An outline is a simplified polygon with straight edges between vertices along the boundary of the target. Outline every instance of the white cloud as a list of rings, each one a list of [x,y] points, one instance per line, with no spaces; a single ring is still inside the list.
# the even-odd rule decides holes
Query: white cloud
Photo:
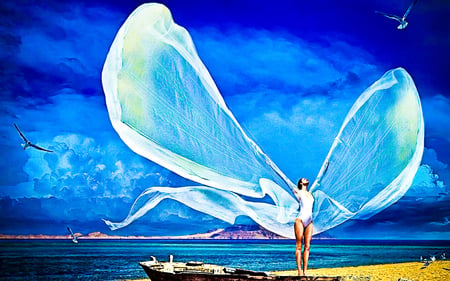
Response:
[[[406,194],[406,196],[412,196],[422,198],[433,196],[439,196],[446,193],[444,182],[440,180],[438,175],[433,172],[432,168],[428,165],[421,165],[418,170],[416,174],[412,184],[410,188]]]
[[[23,159],[23,170],[26,175],[17,186],[21,192],[2,189],[2,195],[7,195],[14,198],[27,197],[42,198],[52,196],[69,200],[73,197],[89,198],[94,197],[125,197],[132,201],[144,189],[152,185],[159,185],[166,182],[168,172],[163,170],[151,162],[135,154],[127,147],[123,143],[114,131],[107,118],[107,111],[102,97],[86,97],[71,89],[63,89],[60,93],[51,97],[51,103],[45,104],[34,103],[30,101],[26,103],[7,103],[4,107],[8,110],[21,113],[17,118],[8,117],[2,120],[3,128],[9,137],[1,140],[6,146],[10,146],[11,138],[17,141],[15,148],[9,150],[9,158],[2,161],[14,161],[14,159]],[[46,153],[30,148],[25,151],[19,146],[20,138],[11,123],[17,123],[28,138],[39,145],[55,150],[51,153]],[[16,173],[22,169],[19,165],[15,169]]]
[[[424,150],[423,159],[422,161],[431,166],[436,170],[442,170],[448,168],[448,164],[441,162],[438,158],[437,154],[435,150],[431,148],[425,148]]]

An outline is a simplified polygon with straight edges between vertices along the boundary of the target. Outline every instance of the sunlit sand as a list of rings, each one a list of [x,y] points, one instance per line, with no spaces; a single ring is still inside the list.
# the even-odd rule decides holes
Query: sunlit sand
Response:
[[[374,265],[351,267],[330,268],[312,269],[308,271],[308,275],[321,276],[325,275],[330,276],[344,276],[343,281],[352,280],[388,281],[397,280],[431,281],[432,280],[450,280],[450,260],[435,261],[426,266],[421,262],[413,262],[389,264]],[[296,275],[297,271],[295,270],[291,270],[289,271],[285,271],[273,272],[277,275]]]
[[[435,261],[426,266],[420,262],[413,262],[389,264],[371,265],[365,266],[349,267],[331,268],[311,269],[308,271],[308,275],[317,276],[342,276],[342,281],[359,281],[363,280],[378,281],[390,281],[394,280],[411,281],[433,281],[431,280],[441,281],[450,280],[450,260],[441,260],[439,261]],[[272,272],[276,275],[296,275],[297,271],[295,270],[290,270],[288,271],[282,271]],[[140,281],[149,280],[151,279],[139,279]]]

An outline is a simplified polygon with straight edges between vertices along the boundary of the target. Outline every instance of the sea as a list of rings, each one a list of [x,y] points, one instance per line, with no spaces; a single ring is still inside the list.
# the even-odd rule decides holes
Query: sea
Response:
[[[77,245],[68,240],[2,240],[0,244],[0,280],[122,280],[147,278],[145,272],[139,265],[140,261],[150,260],[150,256],[154,256],[161,261],[167,261],[169,255],[174,255],[174,261],[201,261],[231,267],[262,271],[292,270],[296,268],[295,257],[295,240],[80,240]],[[309,268],[323,268],[418,261],[422,258],[429,259],[433,256],[440,259],[450,254],[450,240],[439,241],[357,240],[322,239],[312,241],[309,264]]]

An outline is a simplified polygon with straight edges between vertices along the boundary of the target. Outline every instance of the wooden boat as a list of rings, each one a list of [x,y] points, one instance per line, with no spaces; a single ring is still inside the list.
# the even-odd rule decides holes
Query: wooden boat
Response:
[[[298,281],[340,281],[342,278],[335,276],[278,276],[263,272],[247,270],[243,269],[226,267],[212,264],[206,264],[202,262],[174,262],[172,256],[170,257],[168,262],[161,262],[152,256],[150,261],[140,262],[141,267],[144,269],[151,281],[249,281],[257,280]]]

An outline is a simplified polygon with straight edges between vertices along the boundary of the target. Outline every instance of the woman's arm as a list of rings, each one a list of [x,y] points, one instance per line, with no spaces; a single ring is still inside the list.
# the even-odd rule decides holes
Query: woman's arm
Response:
[[[300,196],[301,191],[297,189],[293,189],[293,192],[299,202],[301,201]]]

